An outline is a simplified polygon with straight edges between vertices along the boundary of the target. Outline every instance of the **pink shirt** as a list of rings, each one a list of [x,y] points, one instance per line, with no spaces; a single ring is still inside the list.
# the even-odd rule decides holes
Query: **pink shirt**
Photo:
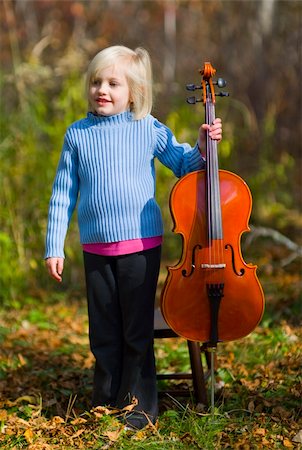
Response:
[[[154,248],[162,244],[162,236],[156,236],[149,238],[137,239],[122,241],[111,243],[97,243],[83,244],[82,246],[84,251],[86,252],[104,256],[117,256],[121,255],[134,253],[140,251],[149,249]]]

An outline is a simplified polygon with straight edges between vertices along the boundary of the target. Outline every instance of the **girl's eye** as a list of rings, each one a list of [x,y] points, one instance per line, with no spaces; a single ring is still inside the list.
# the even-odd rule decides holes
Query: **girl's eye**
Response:
[[[99,86],[101,84],[101,80],[97,79],[96,79],[92,81],[92,85],[97,86]]]
[[[118,86],[118,83],[114,81],[111,81],[110,84],[110,86],[114,86],[112,87]]]

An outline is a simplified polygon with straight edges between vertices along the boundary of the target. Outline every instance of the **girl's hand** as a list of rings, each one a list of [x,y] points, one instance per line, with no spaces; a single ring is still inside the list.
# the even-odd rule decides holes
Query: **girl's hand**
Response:
[[[59,282],[62,282],[62,276],[64,265],[64,258],[56,257],[51,257],[46,259],[45,264],[47,268],[49,275]]]
[[[209,136],[210,138],[217,141],[218,143],[221,141],[222,137],[222,122],[220,118],[215,118],[212,125],[204,124],[199,128],[199,130],[198,145],[201,150],[205,149],[206,141],[206,133],[208,130]]]

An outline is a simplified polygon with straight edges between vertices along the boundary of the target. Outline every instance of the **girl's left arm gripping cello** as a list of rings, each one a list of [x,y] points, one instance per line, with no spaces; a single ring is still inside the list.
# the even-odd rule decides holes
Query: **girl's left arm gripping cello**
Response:
[[[183,242],[182,256],[177,265],[168,268],[168,275],[161,296],[161,309],[166,322],[177,334],[189,340],[202,342],[211,347],[216,347],[218,342],[234,340],[244,337],[254,330],[261,319],[264,309],[264,294],[256,274],[257,266],[245,263],[242,257],[240,246],[241,235],[249,229],[248,223],[252,206],[251,193],[246,183],[237,175],[218,168],[217,142],[211,139],[207,132],[206,147],[206,168],[189,174],[180,179],[173,188],[170,198],[170,208],[174,223],[174,232],[181,234]],[[215,117],[216,95],[225,96],[224,92],[215,95],[214,86],[223,87],[226,83],[221,77],[214,83],[212,77],[216,71],[209,63],[205,63],[201,72],[202,77],[201,86],[187,85],[188,90],[202,89],[203,100],[190,97],[188,103],[204,102],[206,124],[211,125]]]

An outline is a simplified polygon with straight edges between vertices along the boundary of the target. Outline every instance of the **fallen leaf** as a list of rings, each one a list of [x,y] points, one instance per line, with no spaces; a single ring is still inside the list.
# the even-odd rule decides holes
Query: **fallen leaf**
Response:
[[[122,429],[118,430],[112,431],[105,431],[103,434],[103,436],[107,437],[112,442],[116,442],[118,440],[121,433]]]
[[[77,430],[77,432],[71,436],[71,439],[73,439],[79,436],[83,433],[85,433],[86,430],[84,429],[79,429],[81,430]]]
[[[16,423],[19,425],[23,425],[27,427],[28,426],[28,422],[22,418],[18,417],[16,417],[14,418]]]
[[[25,366],[27,363],[25,359],[21,353],[19,353],[18,356],[19,361],[21,365],[21,366]]]
[[[272,412],[273,414],[278,416],[278,414],[281,418],[288,417],[291,415],[291,412],[290,412],[282,407],[281,406],[277,406],[272,409]]]
[[[133,397],[132,400],[131,404],[128,405],[123,408],[122,411],[131,411],[133,410],[136,405],[137,407],[138,401],[136,397]]]
[[[266,429],[262,428],[259,428],[255,430],[254,433],[255,434],[263,436],[265,436],[266,432]]]
[[[253,400],[249,402],[248,407],[248,411],[252,413],[253,411],[254,413],[255,405]]]
[[[120,412],[120,410],[116,409],[110,409],[102,406],[98,406],[94,408],[90,411],[95,415],[96,418],[100,418],[104,416],[105,415],[111,415]]]
[[[8,414],[6,410],[5,409],[1,409],[0,412],[0,421],[2,421],[2,422],[6,420],[8,416]]]
[[[59,416],[55,416],[52,418],[52,422],[54,425],[58,425],[61,424],[65,422],[63,418]]]
[[[292,440],[293,442],[298,443],[302,443],[302,430],[300,430],[294,437]]]
[[[29,428],[24,432],[24,436],[27,442],[30,444],[33,442],[34,434],[31,428]]]
[[[83,418],[79,417],[71,421],[72,426],[73,425],[77,425],[82,424],[87,422],[87,420]]]
[[[289,448],[293,448],[294,446],[290,440],[286,438],[285,439],[284,437],[283,442],[284,447]]]

